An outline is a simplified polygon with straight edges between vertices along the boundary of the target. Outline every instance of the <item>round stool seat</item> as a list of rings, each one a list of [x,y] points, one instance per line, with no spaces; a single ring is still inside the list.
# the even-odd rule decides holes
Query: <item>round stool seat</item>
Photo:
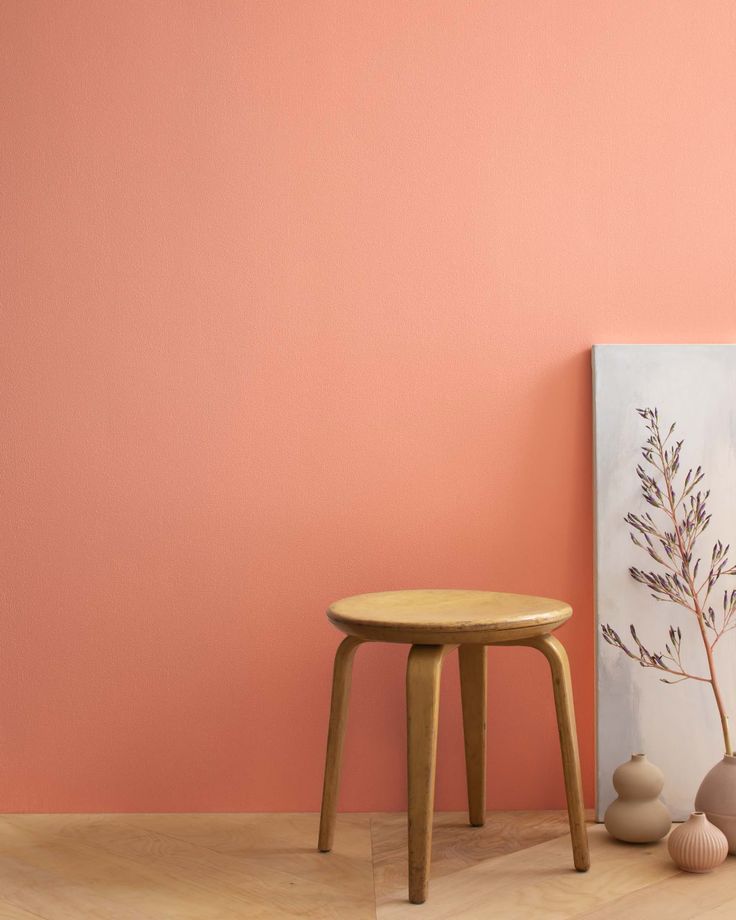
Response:
[[[565,622],[572,614],[572,608],[563,601],[541,597],[474,590],[425,589],[392,591],[357,595],[337,601],[328,608],[327,616],[336,627],[345,633],[365,640],[420,644],[491,644],[547,634]]]

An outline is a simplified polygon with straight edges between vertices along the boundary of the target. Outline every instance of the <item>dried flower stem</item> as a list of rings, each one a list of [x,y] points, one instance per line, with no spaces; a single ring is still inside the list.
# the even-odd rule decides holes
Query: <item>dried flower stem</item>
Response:
[[[625,519],[632,529],[630,536],[635,545],[644,550],[664,570],[664,574],[630,567],[630,575],[647,588],[655,600],[677,604],[696,617],[708,665],[708,676],[695,675],[681,661],[681,628],[670,626],[666,652],[652,653],[642,644],[632,624],[630,630],[637,650],[629,649],[609,623],[602,626],[603,639],[643,666],[661,671],[678,679],[659,678],[666,683],[676,683],[690,679],[710,684],[719,714],[726,754],[733,754],[728,718],[718,682],[713,650],[722,636],[736,627],[736,590],[724,592],[722,613],[717,624],[715,610],[707,604],[711,593],[721,576],[736,575],[736,566],[729,567],[727,556],[729,547],[717,541],[713,548],[707,576],[696,586],[701,559],[692,560],[697,538],[706,530],[711,518],[706,506],[709,492],[694,491],[704,476],[701,467],[687,472],[679,497],[676,492],[675,481],[680,465],[681,440],[669,445],[675,426],[671,425],[665,438],[661,436],[657,409],[639,409],[639,414],[645,421],[650,435],[642,449],[643,461],[656,471],[651,475],[641,464],[637,466],[643,496],[648,505],[663,513],[674,529],[670,532],[660,527],[650,512],[639,515],[629,513]],[[678,519],[678,505],[683,515]]]
[[[692,555],[690,551],[686,551],[676,511],[671,469],[664,456],[664,447],[662,443],[657,422],[655,420],[655,425],[658,455],[661,463],[666,490],[668,507],[667,512],[673,522],[680,555],[683,562],[682,569],[694,607],[703,644],[707,658],[710,681],[721,723],[726,755],[733,755],[729,727],[729,721],[719,688],[712,648],[707,635],[703,612],[698,593],[695,587],[693,574],[691,568]],[[694,539],[689,540],[691,547]]]

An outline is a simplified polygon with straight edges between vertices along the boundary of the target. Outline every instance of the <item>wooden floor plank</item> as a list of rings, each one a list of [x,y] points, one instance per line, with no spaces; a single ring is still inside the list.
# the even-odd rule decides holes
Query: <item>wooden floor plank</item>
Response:
[[[45,920],[40,914],[35,914],[16,906],[0,898],[0,920]]]
[[[505,920],[527,920],[538,917],[548,920],[567,920],[593,910],[611,900],[673,875],[678,871],[667,857],[664,845],[639,849],[634,859],[630,848],[622,847],[610,838],[602,827],[591,827],[590,832],[594,869],[587,873],[577,873],[571,868],[572,858],[569,837],[561,837],[509,855],[496,857],[433,880],[422,920],[471,920],[488,916],[489,909]],[[397,920],[412,916],[403,891],[397,890],[387,895],[377,897],[377,920]]]
[[[734,897],[736,890],[736,858],[731,857],[714,872],[706,874],[696,874],[678,871],[672,876],[616,899],[612,899],[606,904],[593,911],[580,915],[579,920],[618,920],[625,917],[634,917],[639,920],[691,920],[705,916],[710,917],[709,911],[719,908]],[[632,861],[638,861],[637,846],[630,846]],[[732,920],[736,917],[736,910],[732,906]],[[666,854],[662,851],[662,859],[667,859]]]
[[[736,898],[732,898],[727,901],[724,901],[720,906],[695,915],[696,920],[733,920],[736,916]],[[733,879],[731,890],[733,893]]]
[[[317,825],[315,815],[258,816],[240,821],[219,815],[161,815],[151,816],[115,815],[70,816],[48,815],[5,819],[40,840],[58,839],[57,849],[80,847],[92,848],[107,859],[128,861],[132,867],[145,866],[146,877],[153,882],[142,905],[147,910],[160,910],[158,897],[169,898],[183,886],[196,889],[200,899],[251,920],[268,920],[272,918],[315,917],[339,920],[349,915],[357,920],[371,920],[375,917],[369,818],[365,816],[348,817],[338,822],[339,836],[332,854],[320,854],[315,847]],[[201,916],[214,919],[214,913],[203,912]],[[183,910],[176,918],[188,916]],[[200,916],[195,907],[193,916]]]
[[[488,812],[484,827],[470,827],[466,813],[439,813],[435,814],[432,853],[431,878],[435,880],[481,862],[569,834],[567,813],[562,811],[536,812]],[[374,869],[376,880],[376,894],[379,899],[407,885],[407,819],[405,814],[379,815],[374,816],[372,825]]]
[[[0,853],[0,890],[8,902],[41,915],[47,920],[65,920],[75,918],[94,920],[159,920],[163,917],[175,917],[179,920],[227,920],[251,916],[243,902],[225,888],[219,891],[196,884],[196,880],[163,871],[153,860],[129,855],[118,856],[97,845],[93,832],[77,840],[65,839],[63,835],[35,828],[36,844],[17,848]],[[99,825],[90,821],[82,821],[90,829]],[[265,914],[254,910],[252,916],[259,919]]]
[[[639,920],[728,920],[736,918],[736,858],[731,857],[713,873],[703,876],[679,872],[668,857],[665,843],[640,847],[621,844],[609,838],[602,826],[589,827],[593,865],[589,874],[574,873],[566,817],[562,812],[490,813],[484,828],[469,827],[466,814],[436,814],[430,896],[422,907],[408,904],[406,884],[406,815],[339,815],[333,853],[323,854],[316,850],[318,815],[281,815],[0,815],[0,920],[293,920],[402,920],[486,920],[617,920],[630,917]]]
[[[153,836],[165,856],[186,859],[186,867],[204,884],[224,885],[250,902],[260,900],[267,904],[270,917],[307,917],[312,915],[340,920],[348,915],[358,920],[375,920],[375,903],[371,857],[370,819],[368,815],[339,815],[333,851],[325,854],[316,850],[318,821],[315,815],[302,814],[290,815],[201,815],[129,816],[130,825],[145,832],[138,845],[150,846]],[[114,839],[102,845],[113,846],[119,851],[120,844]],[[161,863],[170,867],[170,860]]]

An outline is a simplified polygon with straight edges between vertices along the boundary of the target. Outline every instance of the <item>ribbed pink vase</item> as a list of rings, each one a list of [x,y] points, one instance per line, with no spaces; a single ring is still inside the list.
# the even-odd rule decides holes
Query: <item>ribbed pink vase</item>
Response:
[[[677,827],[668,837],[668,847],[670,855],[677,866],[686,871],[696,873],[709,872],[725,861],[728,854],[728,841],[722,831],[712,824],[702,812],[694,812],[687,821]]]

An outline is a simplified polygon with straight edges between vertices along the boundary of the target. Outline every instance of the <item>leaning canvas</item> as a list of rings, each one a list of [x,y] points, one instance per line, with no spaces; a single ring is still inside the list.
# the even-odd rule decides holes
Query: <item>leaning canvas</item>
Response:
[[[725,752],[721,711],[730,714],[731,734],[736,744],[736,345],[600,345],[593,348],[595,471],[597,708],[597,820],[615,797],[611,777],[614,768],[635,753],[644,752],[665,774],[664,800],[676,821],[689,816],[700,781]],[[720,711],[710,676],[714,664]],[[681,533],[672,523],[671,509],[682,523]],[[683,576],[681,555],[691,556]],[[665,478],[673,484],[669,495]]]

